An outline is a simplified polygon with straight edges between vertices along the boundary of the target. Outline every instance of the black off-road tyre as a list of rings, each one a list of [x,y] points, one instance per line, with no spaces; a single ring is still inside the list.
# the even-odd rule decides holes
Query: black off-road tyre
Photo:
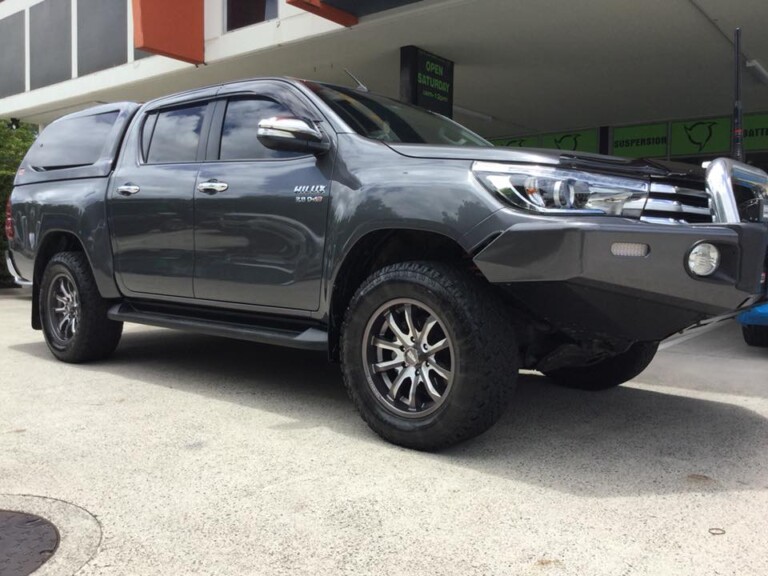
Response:
[[[749,346],[760,347],[768,347],[768,326],[750,325],[742,325],[742,332],[744,340]]]
[[[40,284],[39,303],[41,323],[47,345],[57,359],[70,363],[81,363],[105,358],[114,352],[121,338],[123,323],[110,320],[106,316],[110,304],[100,296],[86,256],[81,252],[62,252],[53,256],[46,267]]]
[[[564,387],[592,391],[599,391],[609,389],[620,385],[632,379],[644,371],[652,361],[658,349],[658,342],[640,342],[635,344],[623,353],[589,366],[569,368],[564,368],[546,372],[545,375],[559,385]]]
[[[448,447],[478,435],[490,428],[503,414],[514,391],[518,370],[518,345],[507,308],[490,286],[456,265],[428,262],[408,262],[388,266],[371,275],[356,292],[345,314],[341,343],[342,365],[346,389],[365,422],[381,437],[395,444],[419,450],[432,451]],[[415,347],[396,349],[400,341],[387,318],[387,311],[391,312],[402,333],[416,334]],[[376,354],[386,355],[380,366],[403,359],[402,366],[377,375],[371,359]],[[406,369],[411,371],[411,380],[394,392],[398,380]],[[437,350],[442,348],[438,353],[424,352],[419,363],[411,365],[420,349]],[[429,390],[427,379],[432,391],[441,392],[436,399]],[[413,393],[414,409],[408,406]],[[422,377],[414,394],[413,385]],[[384,386],[386,377],[392,387]]]

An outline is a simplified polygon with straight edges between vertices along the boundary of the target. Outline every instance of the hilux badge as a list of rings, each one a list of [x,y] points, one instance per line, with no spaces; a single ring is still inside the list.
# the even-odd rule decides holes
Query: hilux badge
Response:
[[[295,186],[294,191],[295,194],[311,194],[315,195],[320,194],[326,194],[326,185],[298,185],[300,186]]]
[[[296,202],[301,203],[317,203],[322,202],[326,193],[326,185],[299,185],[294,187],[294,192],[296,196]]]

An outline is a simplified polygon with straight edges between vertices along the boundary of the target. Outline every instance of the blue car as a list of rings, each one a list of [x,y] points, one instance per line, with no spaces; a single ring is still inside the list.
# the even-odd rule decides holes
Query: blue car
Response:
[[[742,326],[743,336],[746,343],[752,346],[768,347],[768,303],[764,303],[739,314],[737,319]]]

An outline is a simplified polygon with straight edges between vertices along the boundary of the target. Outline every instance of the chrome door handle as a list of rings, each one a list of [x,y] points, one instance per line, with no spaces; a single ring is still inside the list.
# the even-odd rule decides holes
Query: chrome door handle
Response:
[[[209,181],[198,184],[197,189],[200,192],[205,193],[211,195],[224,191],[228,189],[228,184],[214,180],[209,180]]]
[[[136,194],[140,191],[140,187],[135,185],[130,184],[126,184],[117,188],[117,192],[121,195],[126,196],[130,196]]]

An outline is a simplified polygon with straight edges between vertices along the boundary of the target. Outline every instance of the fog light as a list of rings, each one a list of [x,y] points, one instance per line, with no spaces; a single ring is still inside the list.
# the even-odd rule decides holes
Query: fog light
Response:
[[[647,244],[639,243],[613,243],[611,247],[611,252],[614,256],[631,257],[644,257],[648,255],[650,248]]]
[[[720,262],[720,251],[713,245],[705,242],[696,245],[691,251],[689,255],[687,264],[690,272],[697,276],[704,277],[712,275],[718,269]]]

